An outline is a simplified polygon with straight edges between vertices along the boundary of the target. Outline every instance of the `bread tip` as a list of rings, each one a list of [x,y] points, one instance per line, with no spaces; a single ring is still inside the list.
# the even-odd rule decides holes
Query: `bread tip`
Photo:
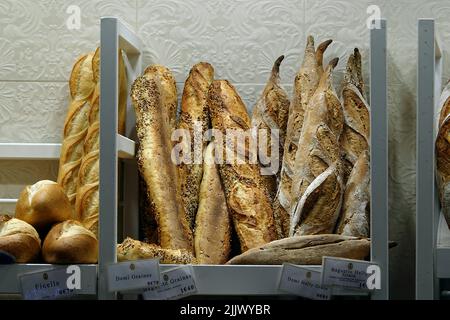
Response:
[[[333,59],[329,62],[329,65],[334,69],[337,65],[339,61],[339,58],[337,57]]]
[[[307,38],[307,46],[315,45],[314,44],[314,37],[311,35],[310,34]]]

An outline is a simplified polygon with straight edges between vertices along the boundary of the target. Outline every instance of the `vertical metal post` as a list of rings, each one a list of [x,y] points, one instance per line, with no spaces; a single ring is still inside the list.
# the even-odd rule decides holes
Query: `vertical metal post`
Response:
[[[389,230],[388,225],[388,143],[387,138],[388,134],[387,99],[387,52],[386,29],[386,20],[381,20],[379,29],[375,28],[370,30],[370,84],[371,128],[371,234],[372,243],[371,254],[371,259],[379,265],[381,270],[381,290],[376,290],[372,295],[372,299],[389,299],[389,291],[388,234]]]
[[[118,26],[117,19],[111,18],[101,18],[101,40],[100,83],[100,175],[99,192],[100,196],[99,229],[99,266],[98,299],[115,299],[116,294],[107,292],[106,266],[107,264],[116,262],[117,226],[117,177],[118,159],[116,141],[118,112],[117,108],[118,104],[118,54],[119,46],[117,32],[118,34]]]

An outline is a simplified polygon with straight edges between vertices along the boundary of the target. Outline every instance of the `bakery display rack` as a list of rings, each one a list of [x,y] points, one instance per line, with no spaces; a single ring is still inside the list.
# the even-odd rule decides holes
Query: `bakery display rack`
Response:
[[[439,114],[440,98],[442,87],[443,47],[437,32],[435,21],[431,19],[419,19],[418,24],[418,58],[417,91],[417,166],[416,189],[416,299],[438,299],[443,293],[440,289],[441,280],[450,278],[450,231],[440,208],[435,176],[436,161],[435,156],[435,141],[438,129],[436,120]]]

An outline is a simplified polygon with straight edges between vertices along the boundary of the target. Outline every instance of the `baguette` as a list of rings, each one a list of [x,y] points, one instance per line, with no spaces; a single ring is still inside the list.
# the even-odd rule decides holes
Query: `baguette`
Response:
[[[450,138],[449,140],[450,132],[450,113],[442,122],[441,126],[439,128],[436,140],[435,148],[436,156],[436,168],[437,184],[439,192],[439,196],[442,212],[445,218],[448,225],[450,226],[450,156]]]
[[[292,182],[292,191],[295,205],[291,212],[290,236],[296,235],[327,234],[333,232],[340,212],[344,186],[342,180],[342,166],[339,145],[339,138],[342,132],[344,120],[342,107],[332,85],[332,72],[339,59],[333,59],[327,67],[325,72],[314,95],[311,99],[307,107],[295,161],[296,165]]]
[[[290,237],[272,242],[260,247],[252,249],[231,259],[227,264],[262,265],[277,265],[285,263],[290,263],[300,265],[322,265],[322,257],[329,256],[342,258],[362,260],[368,258],[370,251],[370,240],[368,239],[331,234],[324,234],[322,235],[314,235]]]
[[[353,54],[348,59],[344,80],[342,94],[342,102],[345,122],[342,134],[340,140],[340,144],[343,151],[344,177],[344,183],[346,183],[348,177],[361,153],[369,149],[370,129],[370,113],[369,106],[364,97],[364,84],[361,71],[361,55],[356,47]]]
[[[369,154],[367,150],[361,153],[352,170],[347,182],[344,195],[341,217],[336,233],[348,236],[365,237],[369,237],[370,233],[370,179]]]
[[[170,120],[171,104],[165,104],[167,96],[164,92],[167,80],[162,80],[158,73],[149,72],[147,67],[147,72],[134,81],[131,91],[131,96],[136,114],[136,127],[139,144],[137,151],[137,159],[139,171],[146,183],[149,200],[154,211],[158,227],[159,243],[163,249],[185,249],[193,252],[192,233],[188,225],[184,208],[181,203],[181,198],[176,166],[171,159]]]
[[[95,88],[94,77],[93,73],[92,64],[94,54],[93,52],[81,56],[75,63],[72,69],[69,81],[69,87],[71,99],[76,101],[87,100],[91,95]]]
[[[203,170],[203,175],[199,192],[199,205],[196,217],[196,223],[194,240],[195,250],[195,254],[199,264],[224,264],[228,259],[231,248],[231,227],[226,200],[217,165],[215,164],[214,153],[214,143],[210,142],[205,151]]]
[[[262,184],[259,165],[250,163],[250,155],[239,155],[239,159],[223,161],[219,167],[221,179],[224,185],[227,202],[242,251],[246,251],[250,248],[259,246],[276,239],[276,233],[274,224],[273,213],[268,193]],[[235,89],[227,80],[214,80],[210,87],[208,97],[208,105],[210,112],[212,127],[224,136],[233,130],[240,130],[249,131],[251,123],[245,106]],[[227,149],[227,139],[218,140],[216,147],[220,148],[224,154]],[[249,151],[246,144],[245,154]]]
[[[252,124],[254,139],[259,141],[260,148],[263,143],[266,144],[263,154],[259,154],[260,165],[266,169],[263,177],[263,182],[268,190],[272,201],[275,197],[277,188],[277,176],[279,179],[281,166],[283,155],[283,150],[286,133],[289,108],[289,100],[287,94],[280,85],[279,68],[285,56],[280,56],[275,62],[273,66],[270,78],[264,89],[262,94],[253,109],[252,118]],[[277,234],[281,237],[281,228],[279,219],[275,218],[277,229]],[[277,143],[278,153],[273,155],[271,145]],[[266,134],[265,141],[260,141],[261,135],[265,132],[259,130],[265,130]],[[274,130],[278,130],[278,136],[274,136]],[[272,142],[272,136],[279,138]],[[276,160],[276,165],[270,162]]]
[[[187,216],[186,218],[191,229],[194,230],[195,221],[199,200],[199,191],[202,178],[203,168],[201,161],[201,156],[205,146],[203,135],[209,126],[208,112],[206,102],[209,87],[214,77],[214,69],[209,63],[201,62],[193,66],[185,83],[181,104],[181,112],[178,129],[189,131],[191,136],[183,138],[184,150],[189,151],[191,156],[183,161],[178,166],[178,170],[183,206]],[[198,141],[200,145],[197,147],[196,142]]]
[[[164,249],[154,244],[150,244],[131,239],[128,236],[117,248],[117,259],[119,262],[126,261],[131,261],[145,259],[159,258],[161,264],[194,264],[198,262],[190,251],[183,249]]]
[[[292,180],[295,173],[294,169],[297,150],[299,146],[299,141],[304,119],[304,114],[309,101],[318,87],[320,78],[323,73],[323,54],[333,40],[328,40],[320,44],[316,51],[314,47],[314,38],[310,35],[307,40],[303,62],[295,78],[293,97],[290,104],[286,135],[280,179],[274,206],[274,215],[281,224],[282,229],[281,232],[283,237],[288,236],[290,225],[290,216],[294,203],[293,201],[295,197],[292,193]]]

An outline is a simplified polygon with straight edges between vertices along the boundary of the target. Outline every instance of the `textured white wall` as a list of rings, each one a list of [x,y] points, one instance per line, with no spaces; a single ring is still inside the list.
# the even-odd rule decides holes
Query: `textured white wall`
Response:
[[[183,82],[193,63],[205,59],[214,65],[217,77],[227,78],[233,82],[249,108],[252,107],[268,76],[273,62],[278,55],[285,54],[286,58],[281,67],[282,81],[290,94],[294,76],[303,53],[306,35],[313,34],[317,42],[330,38],[335,40],[325,56],[327,61],[336,56],[341,57],[336,80],[338,91],[346,59],[353,47],[358,46],[363,54],[365,77],[367,81],[369,32],[366,26],[366,7],[371,4],[379,4],[383,16],[388,19],[390,138],[390,238],[400,245],[391,251],[391,290],[394,298],[412,298],[414,287],[415,123],[415,100],[417,53],[417,18],[437,18],[439,32],[444,43],[450,41],[450,6],[447,0],[418,1],[358,0],[296,0],[278,1],[256,0],[247,1],[237,0],[188,1],[182,0],[109,0],[94,1],[82,0],[45,1],[25,0],[0,0],[0,142],[59,142],[68,100],[67,82],[72,64],[80,54],[95,49],[99,39],[99,16],[118,16],[137,32],[145,45],[145,64],[155,62],[166,65],[174,72],[181,92]],[[22,186],[45,178],[56,179],[57,162],[0,161],[0,197],[16,197]],[[81,9],[81,30],[68,30],[65,23],[68,16],[66,10],[69,5],[78,5]],[[444,82],[450,75],[449,64],[444,62]],[[0,211],[14,210],[10,207],[0,206]],[[444,57],[447,62],[449,57],[446,51]]]

